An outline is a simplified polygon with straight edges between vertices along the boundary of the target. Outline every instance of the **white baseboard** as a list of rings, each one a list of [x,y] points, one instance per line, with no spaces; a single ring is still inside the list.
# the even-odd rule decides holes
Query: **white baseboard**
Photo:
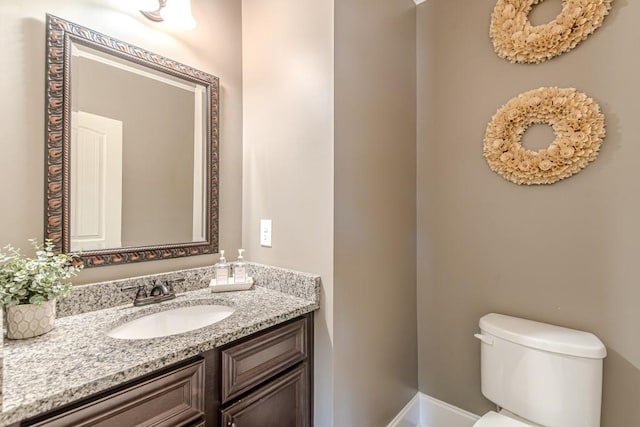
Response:
[[[472,427],[475,422],[481,417],[454,406],[431,397],[422,393],[418,392],[411,400],[398,414],[387,427]]]
[[[387,427],[421,427],[421,394],[419,391],[397,415],[388,425]]]

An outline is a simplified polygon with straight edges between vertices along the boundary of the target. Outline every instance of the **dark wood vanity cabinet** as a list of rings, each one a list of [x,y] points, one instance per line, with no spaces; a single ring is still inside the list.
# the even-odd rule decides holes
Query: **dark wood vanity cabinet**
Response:
[[[172,427],[312,427],[313,321],[311,313],[207,352],[199,356],[77,402],[22,422],[21,426],[63,427],[77,426],[122,427],[137,426]]]

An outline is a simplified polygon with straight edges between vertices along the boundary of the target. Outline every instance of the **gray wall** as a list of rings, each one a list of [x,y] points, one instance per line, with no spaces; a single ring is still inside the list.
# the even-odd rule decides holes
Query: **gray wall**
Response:
[[[320,273],[323,281],[321,309],[316,315],[315,348],[315,420],[317,426],[385,426],[417,391],[415,274],[415,7],[410,0],[395,2],[381,0],[372,6],[371,1],[243,0],[243,80],[244,134],[243,243],[251,260]],[[273,248],[259,247],[259,219],[273,219]]]
[[[243,142],[243,244],[249,260],[321,274],[322,280],[321,310],[315,314],[315,418],[317,427],[333,425],[333,302],[333,103],[333,0],[243,0]],[[261,247],[259,243],[259,219],[273,219],[272,249]]]
[[[89,59],[79,57],[72,60],[72,110],[91,113],[123,122],[122,247],[191,242],[193,221],[194,109],[194,94],[181,88]]]
[[[495,0],[430,0],[418,6],[418,299],[419,381],[420,391],[481,415],[492,406],[480,394],[479,344],[471,335],[476,332],[478,319],[487,312],[498,312],[590,331],[600,337],[608,347],[604,376],[603,427],[640,426],[640,409],[637,392],[640,387],[640,295],[638,254],[640,250],[640,169],[638,165],[640,124],[637,105],[639,56],[635,54],[640,36],[640,1],[617,0],[603,27],[573,51],[540,65],[513,65],[495,55],[487,33]],[[598,101],[607,118],[607,136],[598,159],[579,174],[551,186],[520,187],[491,172],[481,153],[485,127],[497,109],[508,100],[526,90],[549,85],[578,88]],[[536,11],[538,23],[552,18],[554,1],[548,9]]]
[[[386,426],[417,391],[416,273],[416,132],[416,5],[410,0],[340,0],[335,2],[335,74],[334,301],[335,426]]]
[[[0,106],[0,127],[4,135],[0,142],[0,198],[2,205],[0,212],[0,246],[10,243],[29,252],[27,238],[43,239],[44,209],[44,103],[45,13],[51,13],[218,76],[221,82],[220,225],[220,248],[235,249],[241,245],[242,173],[242,159],[241,4],[236,0],[222,0],[216,1],[192,0],[192,9],[199,26],[189,31],[171,30],[147,20],[134,8],[133,3],[116,0],[32,0],[28,1],[10,0],[0,2],[0,15],[2,19],[0,37],[3,41],[3,53],[1,63],[3,72],[0,87],[4,102]],[[212,255],[84,270],[76,279],[77,284],[213,264],[218,257]]]

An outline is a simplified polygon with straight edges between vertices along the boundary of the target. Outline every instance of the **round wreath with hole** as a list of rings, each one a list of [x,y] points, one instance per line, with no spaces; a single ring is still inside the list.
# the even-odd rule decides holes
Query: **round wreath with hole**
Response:
[[[545,0],[498,0],[493,12],[491,20],[490,33],[494,48],[497,54],[513,63],[539,63],[571,50],[603,24],[604,19],[611,9],[612,0],[563,0],[563,7],[561,13],[552,21],[544,25],[533,26],[527,18],[533,7]]]
[[[484,141],[484,155],[491,169],[506,179],[517,184],[551,184],[575,174],[596,159],[605,134],[605,119],[597,103],[585,94],[572,88],[542,87],[519,95],[500,108],[493,117],[486,130]],[[526,148],[521,144],[522,136],[529,127],[535,124],[548,124],[553,128],[555,139],[548,148],[535,151]]]

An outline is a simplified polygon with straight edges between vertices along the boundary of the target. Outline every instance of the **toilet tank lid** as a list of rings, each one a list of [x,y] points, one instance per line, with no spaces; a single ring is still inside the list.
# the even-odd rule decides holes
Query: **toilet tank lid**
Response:
[[[580,357],[601,359],[606,357],[606,349],[603,343],[594,335],[590,333],[543,323],[504,315],[493,313],[481,317],[479,324],[481,330],[502,339],[532,348],[568,355]]]

